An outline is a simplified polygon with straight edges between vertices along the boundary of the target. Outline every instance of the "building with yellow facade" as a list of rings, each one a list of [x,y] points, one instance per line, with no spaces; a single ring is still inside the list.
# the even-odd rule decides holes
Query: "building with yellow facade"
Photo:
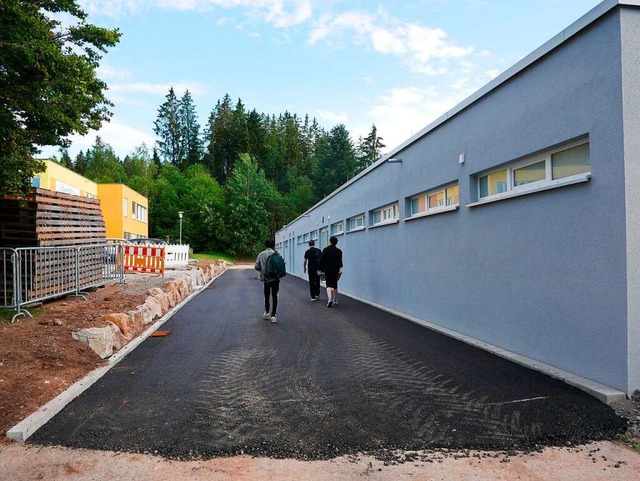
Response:
[[[106,229],[106,236],[109,238],[120,238],[129,239],[141,237],[148,237],[148,203],[147,198],[127,186],[123,184],[98,184],[98,197],[101,201],[103,215],[105,219]]]
[[[102,213],[105,221],[106,233],[106,238],[119,238],[128,239],[144,237],[148,237],[148,202],[147,198],[123,184],[98,184],[67,168],[51,160],[44,160],[47,169],[33,177],[31,185],[44,189],[85,197],[100,199]]]

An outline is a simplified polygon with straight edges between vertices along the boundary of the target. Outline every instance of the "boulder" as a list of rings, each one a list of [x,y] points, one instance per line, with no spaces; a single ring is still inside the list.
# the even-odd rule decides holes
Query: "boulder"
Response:
[[[177,288],[175,282],[168,280],[163,285],[163,290],[166,294],[169,302],[170,307],[174,307],[178,303],[180,302],[180,295]]]
[[[141,323],[139,318],[133,317],[123,313],[112,313],[101,316],[103,321],[112,323],[117,326],[124,337],[128,341],[129,341],[138,335],[142,331],[144,327],[143,323]]]
[[[102,327],[87,328],[72,333],[72,337],[88,346],[102,358],[104,359],[108,357],[125,345],[127,341],[122,334],[119,327],[110,322],[108,326]]]
[[[145,301],[142,307],[147,307],[151,314],[151,319],[153,320],[161,318],[163,314],[161,303],[154,297],[150,296]]]
[[[159,288],[153,288],[149,290],[149,295],[154,298],[160,303],[163,316],[169,311],[170,307],[168,298],[166,293]]]

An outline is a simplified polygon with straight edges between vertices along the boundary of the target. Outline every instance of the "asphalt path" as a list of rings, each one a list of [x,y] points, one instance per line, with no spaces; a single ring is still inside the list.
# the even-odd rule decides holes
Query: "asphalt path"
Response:
[[[161,328],[171,330],[170,336],[148,339],[31,437],[29,443],[156,454],[176,459],[193,459],[242,454],[319,460],[356,452],[379,454],[397,449],[408,450],[445,448],[462,449],[533,450],[549,445],[567,445],[612,438],[624,431],[625,423],[609,407],[573,387],[342,295],[338,307],[328,309],[323,302],[309,302],[307,282],[288,275],[281,283],[277,325],[263,320],[262,286],[253,269],[235,269],[226,272],[179,311]]]

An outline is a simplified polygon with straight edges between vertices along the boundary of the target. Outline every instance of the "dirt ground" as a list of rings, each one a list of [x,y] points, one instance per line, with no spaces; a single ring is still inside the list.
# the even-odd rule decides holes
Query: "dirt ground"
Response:
[[[87,298],[67,297],[44,303],[42,307],[31,310],[35,318],[19,317],[14,324],[3,322],[0,327],[0,429],[3,433],[59,394],[89,372],[106,362],[85,345],[71,337],[71,333],[83,328],[104,326],[101,315],[116,312],[127,312],[144,302],[148,289],[161,286],[167,279],[157,276],[128,275],[126,284],[113,282],[86,294]]]
[[[46,303],[34,313],[34,318],[19,318],[15,324],[0,323],[0,427],[3,433],[46,403],[89,372],[105,363],[90,349],[71,337],[71,332],[83,328],[104,325],[100,319],[103,314],[115,312],[127,312],[143,302],[149,288],[162,286],[166,279],[155,276],[133,276],[128,276],[126,285],[113,282],[88,294],[87,300],[68,297]],[[640,392],[633,399],[615,404],[614,409],[629,421],[629,429],[621,443],[605,443],[597,448],[609,452],[630,451],[629,446],[635,446],[636,451],[640,451]],[[29,468],[32,476],[57,467],[64,471],[83,463],[72,450],[60,448],[42,448],[38,451],[40,460]],[[598,467],[604,477],[592,479],[609,479],[608,475],[617,472],[616,463],[600,459],[603,455],[590,446],[580,449],[582,462],[605,463]],[[191,474],[202,469],[202,473],[226,469],[215,464],[230,464],[229,460],[213,460],[207,465],[188,465]],[[8,441],[3,435],[0,439],[0,452],[33,452],[34,448],[24,447]],[[108,454],[87,453],[81,458],[92,464],[104,463],[107,467],[113,464]],[[71,468],[55,464],[50,466],[42,465],[47,453],[69,460]],[[354,471],[349,468],[351,461],[337,461],[320,469],[330,469]],[[276,479],[295,479],[278,476],[283,474],[282,466],[273,465],[269,468]],[[505,466],[506,460],[491,461],[491,469],[514,467],[515,463]],[[562,457],[576,450],[572,448],[564,451],[554,448],[551,452],[553,457]],[[386,466],[370,468],[368,477],[372,479],[385,479],[378,476],[378,469],[383,470]],[[162,461],[152,457],[143,464],[154,465]],[[257,460],[250,463],[254,468],[266,462]],[[519,459],[519,463],[532,465],[533,461]],[[417,463],[406,463],[404,471],[411,471],[410,466]],[[0,456],[0,470],[7,456]],[[342,479],[333,477],[313,477],[313,479]],[[444,461],[436,461],[436,466],[447,463],[448,455]],[[237,463],[244,464],[246,460],[238,459]],[[21,471],[25,467],[14,466]],[[358,477],[367,474],[363,471]],[[13,459],[14,464],[21,461]],[[267,477],[254,479],[273,479]]]

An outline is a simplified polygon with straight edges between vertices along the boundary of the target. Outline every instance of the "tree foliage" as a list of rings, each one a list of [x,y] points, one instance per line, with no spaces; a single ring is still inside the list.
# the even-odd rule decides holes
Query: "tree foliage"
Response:
[[[149,233],[151,237],[167,238],[175,242],[179,236],[179,212],[183,212],[183,240],[197,250],[220,250],[242,256],[252,256],[262,248],[265,238],[274,236],[276,231],[346,182],[377,158],[384,145],[374,125],[369,135],[355,146],[345,126],[341,124],[326,131],[319,126],[316,119],[287,112],[278,115],[247,111],[241,99],[234,102],[228,94],[217,102],[202,132],[197,121],[195,105],[188,90],[180,98],[171,88],[159,110],[155,126],[159,141],[151,153],[143,144],[120,161],[111,148],[98,138],[94,146],[85,152],[80,152],[73,163],[74,170],[100,182],[123,182],[149,199]]]
[[[108,109],[111,105],[104,94],[107,85],[96,76],[96,70],[103,53],[119,41],[120,31],[97,27],[87,22],[85,12],[72,0],[17,0],[3,2],[0,11],[0,163],[0,193],[24,194],[28,191],[32,175],[43,170],[43,163],[34,159],[41,146],[51,145],[68,146],[67,136],[74,133],[86,134],[89,129],[98,129],[110,116]],[[52,14],[67,14],[65,25],[53,18]]]
[[[375,162],[382,154],[382,150],[386,145],[382,142],[382,138],[378,136],[376,125],[372,125],[371,131],[369,133],[365,138],[359,137],[357,149],[358,170],[363,170]]]

